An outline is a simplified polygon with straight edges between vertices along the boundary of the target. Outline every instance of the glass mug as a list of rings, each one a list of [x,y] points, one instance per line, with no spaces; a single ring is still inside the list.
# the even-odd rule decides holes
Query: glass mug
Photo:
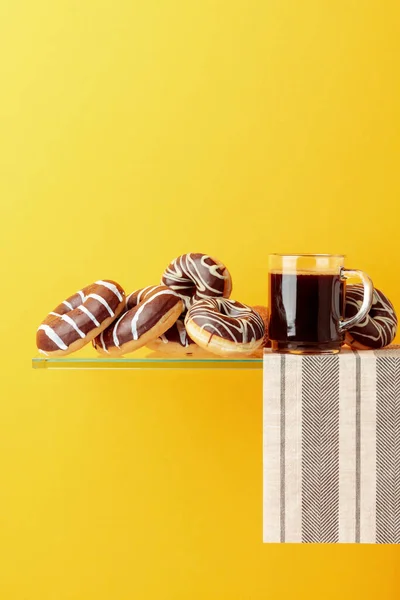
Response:
[[[270,310],[269,333],[273,352],[300,354],[326,353],[333,354],[340,352],[346,330],[363,320],[371,308],[373,293],[373,285],[370,277],[361,271],[343,268],[344,255],[314,254],[287,255],[281,254],[272,254],[269,258],[269,306]],[[355,277],[361,280],[364,290],[363,301],[357,314],[352,318],[344,319],[346,280]]]

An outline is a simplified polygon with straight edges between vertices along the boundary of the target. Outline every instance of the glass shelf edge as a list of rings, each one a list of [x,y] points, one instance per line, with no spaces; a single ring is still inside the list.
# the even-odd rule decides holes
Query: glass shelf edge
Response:
[[[262,358],[240,359],[211,358],[213,359],[178,358],[79,358],[60,357],[56,358],[34,357],[32,360],[32,367],[37,370],[42,369],[62,370],[67,369],[84,369],[88,370],[99,369],[129,369],[133,370],[146,369],[235,369],[245,369],[256,370],[262,368]]]

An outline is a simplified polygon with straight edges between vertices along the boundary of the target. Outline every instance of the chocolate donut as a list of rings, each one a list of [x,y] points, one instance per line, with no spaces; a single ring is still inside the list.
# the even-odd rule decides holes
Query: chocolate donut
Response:
[[[373,302],[369,313],[363,321],[357,324],[347,331],[345,337],[345,342],[354,349],[377,349],[382,348],[392,343],[396,335],[398,320],[393,306],[389,299],[379,290],[375,289],[373,295]],[[345,318],[353,317],[358,311],[363,301],[363,285],[347,285],[346,290]]]
[[[232,282],[230,274],[227,268],[219,261],[205,254],[197,253],[188,253],[180,256],[172,261],[162,276],[162,284],[168,286],[180,295],[184,301],[187,310],[193,301],[211,297],[229,297],[232,287]]]
[[[190,337],[200,346],[206,350],[222,356],[243,355],[249,355],[263,345],[265,329],[262,317],[249,306],[233,300],[222,298],[210,298],[194,302],[186,315],[185,322],[186,329]]]
[[[184,316],[181,315],[171,327],[157,338],[146,345],[151,350],[165,354],[193,355],[200,349],[191,339],[187,334],[184,322]],[[126,300],[126,307],[129,310],[135,306],[140,298],[143,294],[155,289],[156,286],[151,286],[129,295]]]
[[[183,302],[179,295],[166,286],[150,286],[134,292],[128,296],[126,303],[126,310],[119,319],[104,331],[93,341],[93,345],[99,353],[104,355],[121,356],[148,344],[168,330],[181,314],[183,309]]]
[[[125,293],[121,286],[115,282],[108,280],[99,280],[79,291],[65,300],[51,312],[48,315],[39,327],[37,332],[36,341],[39,352],[45,355],[58,356],[67,355],[79,349],[88,343],[114,321],[124,309],[125,303]]]
[[[190,357],[197,356],[205,356],[207,353],[194,342],[187,333],[184,322],[184,317],[181,316],[165,333],[153,341],[147,344],[148,348],[156,352],[166,355],[186,356]]]

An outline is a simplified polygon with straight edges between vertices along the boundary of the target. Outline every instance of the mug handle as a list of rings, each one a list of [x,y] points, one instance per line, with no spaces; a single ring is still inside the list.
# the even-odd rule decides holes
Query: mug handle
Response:
[[[365,272],[358,270],[345,269],[343,266],[340,273],[341,277],[346,279],[352,277],[356,277],[360,278],[363,285],[364,291],[363,302],[357,314],[350,318],[341,320],[339,323],[339,331],[345,331],[365,318],[369,312],[372,304],[374,287],[371,279]]]

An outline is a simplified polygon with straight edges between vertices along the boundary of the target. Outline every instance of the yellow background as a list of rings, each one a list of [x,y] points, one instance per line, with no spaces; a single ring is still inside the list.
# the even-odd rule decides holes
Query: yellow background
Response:
[[[114,278],[128,290],[155,283],[171,258],[186,251],[208,252],[225,261],[234,276],[234,298],[253,304],[266,301],[267,254],[272,251],[346,252],[349,266],[366,270],[400,308],[399,251],[399,103],[400,13],[398,1],[370,0],[117,0],[3,0],[0,6],[0,74],[1,322],[0,485],[0,597],[5,600],[247,599],[314,598],[395,598],[399,596],[398,550],[394,547],[266,546],[261,541],[262,500],[261,459],[261,372],[32,372],[35,329],[46,313],[70,293],[98,278]]]

